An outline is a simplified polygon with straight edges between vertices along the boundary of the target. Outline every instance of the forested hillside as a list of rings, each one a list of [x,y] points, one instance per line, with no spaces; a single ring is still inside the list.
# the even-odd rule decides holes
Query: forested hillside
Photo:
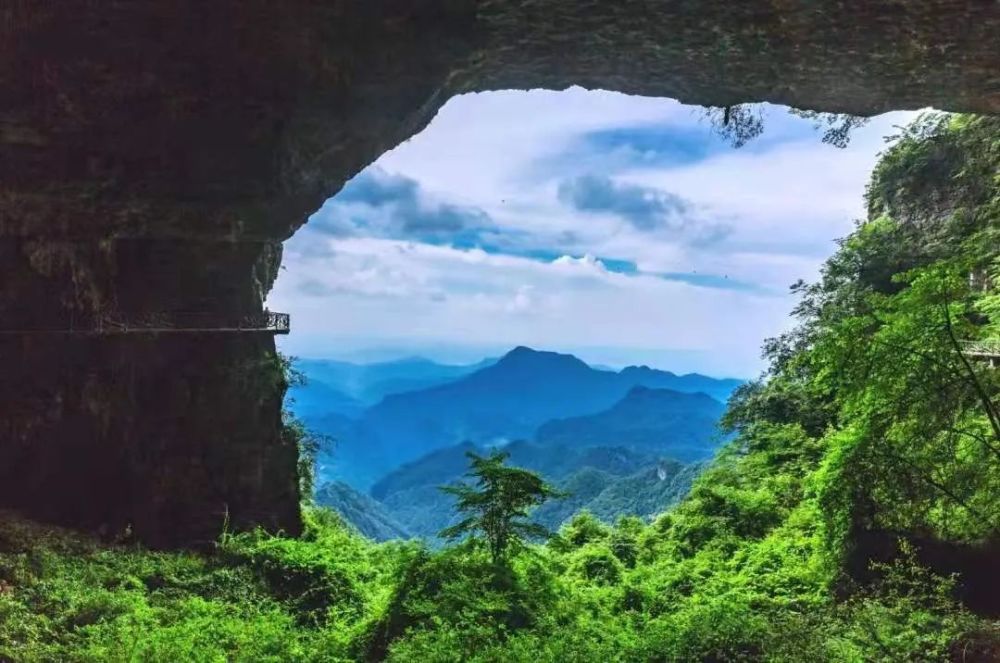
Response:
[[[868,216],[839,246],[815,284],[798,283],[797,327],[763,346],[770,366],[761,378],[736,390],[723,421],[734,436],[682,502],[648,524],[630,517],[608,527],[585,513],[575,517],[552,538],[496,549],[497,533],[475,504],[489,508],[512,493],[493,490],[482,475],[505,478],[526,498],[513,506],[550,503],[551,492],[537,478],[480,461],[480,492],[468,487],[461,524],[474,535],[437,552],[413,543],[373,544],[347,530],[329,512],[307,509],[308,533],[300,540],[256,534],[224,535],[211,555],[160,554],[88,541],[7,518],[0,530],[0,659],[35,660],[568,661],[966,661],[1000,661],[1000,368],[991,353],[1000,353],[1000,119],[929,114],[904,130],[876,166],[867,194]]]
[[[358,492],[349,486],[340,482],[328,482],[317,489],[314,498],[317,506],[332,510],[339,514],[349,526],[353,527],[362,535],[371,540],[380,541],[411,538],[414,534],[396,520],[379,502],[367,495]]]
[[[686,464],[667,458],[660,458],[656,453],[632,448],[565,444],[547,444],[519,441],[503,447],[511,465],[531,470],[548,480],[564,496],[542,505],[531,514],[531,521],[553,530],[584,508],[606,523],[613,523],[620,515],[631,515],[648,519],[676,503],[685,495],[703,465],[698,463]],[[434,543],[439,532],[461,519],[455,512],[453,497],[440,488],[461,481],[468,468],[468,452],[483,454],[489,451],[466,443],[435,451],[386,475],[372,487],[372,514],[356,508],[340,509],[340,505],[320,498],[319,502],[335,508],[348,522],[357,524],[360,531],[366,531],[365,523],[384,514],[401,523],[408,533]],[[379,533],[370,537],[378,540],[388,538]]]
[[[551,421],[540,426],[534,438],[541,444],[563,444],[577,446],[615,445],[646,450],[688,462],[708,459],[714,454],[719,442],[717,423],[725,408],[722,403],[702,393],[685,394],[666,389],[655,389],[639,386],[632,389],[624,398],[609,409],[593,414]]]

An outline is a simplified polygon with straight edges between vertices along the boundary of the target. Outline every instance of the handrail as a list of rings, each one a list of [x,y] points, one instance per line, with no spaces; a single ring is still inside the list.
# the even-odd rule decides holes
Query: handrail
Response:
[[[244,333],[262,332],[287,335],[290,331],[290,314],[265,310],[241,315],[209,312],[150,312],[138,314],[127,314],[119,312],[102,312],[88,316],[83,320],[78,316],[73,315],[66,326],[42,327],[31,329],[0,329],[0,333],[15,334],[50,333],[88,335],[109,335],[147,333]]]
[[[1000,339],[984,339],[980,340],[965,340],[959,342],[963,353],[969,356],[981,357],[1000,358]]]

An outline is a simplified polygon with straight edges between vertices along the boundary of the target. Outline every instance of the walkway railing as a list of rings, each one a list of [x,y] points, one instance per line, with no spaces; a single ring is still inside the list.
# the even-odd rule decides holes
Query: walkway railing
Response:
[[[972,357],[976,357],[994,359],[1000,359],[1000,339],[987,339],[989,340],[960,341],[963,354]]]
[[[205,312],[169,312],[130,314],[115,312],[106,312],[79,318],[73,316],[62,325],[17,329],[0,328],[0,333],[9,334],[53,333],[62,334],[97,335],[181,333],[258,333],[288,334],[290,330],[290,314],[265,310],[260,312],[241,315]]]

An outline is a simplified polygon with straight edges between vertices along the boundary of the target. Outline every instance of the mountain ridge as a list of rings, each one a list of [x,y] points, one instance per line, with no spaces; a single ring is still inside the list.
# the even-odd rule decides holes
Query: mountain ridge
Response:
[[[366,442],[380,445],[381,453],[404,462],[430,450],[469,440],[481,444],[495,444],[521,438],[533,438],[539,426],[551,420],[597,413],[612,406],[635,386],[672,387],[680,393],[686,393],[685,382],[673,373],[648,368],[624,369],[616,373],[592,368],[576,356],[518,346],[491,365],[455,380],[421,390],[390,395],[364,412],[360,420],[367,433]],[[739,381],[716,380],[702,377],[692,386],[701,389],[710,385],[716,393],[731,391]]]
[[[337,453],[324,459],[325,479],[341,479],[364,491],[388,472],[431,451],[467,441],[483,446],[497,446],[521,439],[535,439],[539,428],[550,421],[603,413],[628,395],[634,387],[671,388],[679,399],[693,391],[706,392],[704,398],[724,398],[741,382],[733,379],[716,379],[696,374],[686,377],[646,366],[627,367],[619,371],[597,370],[572,354],[536,350],[526,346],[517,346],[495,361],[481,362],[481,368],[420,389],[387,394],[351,419],[312,416],[305,422],[338,439]],[[615,439],[603,441],[615,445]]]
[[[639,449],[646,449],[687,462],[705,460],[712,456],[721,439],[716,423],[726,409],[721,402],[702,392],[688,393],[667,389],[658,389],[637,385],[628,392],[625,397],[606,410],[588,415],[551,420],[540,426],[535,435],[536,442],[554,444],[574,444],[578,446],[616,445]]]

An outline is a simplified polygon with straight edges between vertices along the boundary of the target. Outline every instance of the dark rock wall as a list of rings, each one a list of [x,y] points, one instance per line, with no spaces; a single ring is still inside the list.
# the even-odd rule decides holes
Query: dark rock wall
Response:
[[[760,100],[863,114],[929,105],[956,110],[1000,112],[1000,3],[978,1],[654,0],[345,0],[272,2],[268,0],[0,0],[0,331],[0,502],[55,520],[117,533],[130,524],[137,536],[156,545],[196,544],[217,536],[226,512],[234,526],[260,525],[295,532],[299,526],[295,452],[280,435],[281,381],[267,334],[224,334],[87,336],[75,333],[109,310],[125,315],[257,313],[276,273],[281,243],[355,172],[423,127],[452,93],[509,87],[562,87],[579,84],[717,105]]]
[[[281,440],[279,414],[283,387],[270,356],[274,342],[268,337],[250,335],[233,338],[207,335],[197,338],[160,337],[74,338],[56,341],[26,337],[0,339],[0,353],[18,358],[8,364],[2,381],[4,410],[0,420],[0,502],[47,519],[100,530],[110,536],[123,535],[130,523],[136,536],[151,545],[208,544],[221,532],[227,513],[233,527],[260,525],[297,532],[298,491],[295,473],[296,449]]]
[[[270,334],[184,333],[93,335],[98,313],[109,311],[133,320],[152,314],[183,320],[194,314],[196,324],[207,314],[227,319],[260,310],[262,297],[274,277],[274,259],[281,254],[266,243],[134,238],[96,242],[6,238],[0,241],[0,353],[4,367],[0,379],[0,503],[52,520],[102,530],[110,536],[122,534],[130,524],[135,535],[154,545],[209,543],[221,530],[226,514],[235,528],[260,524],[293,532],[298,531],[296,449],[281,437],[280,407],[285,387]]]
[[[894,109],[936,107],[941,109],[991,113],[1000,112],[1000,58],[997,54],[1000,5],[981,0],[635,0],[483,0],[479,13],[486,42],[468,86],[479,89],[538,87],[561,88],[571,84],[612,89],[634,94],[672,97],[688,103],[722,106],[749,101],[765,101],[824,111],[871,115]]]

